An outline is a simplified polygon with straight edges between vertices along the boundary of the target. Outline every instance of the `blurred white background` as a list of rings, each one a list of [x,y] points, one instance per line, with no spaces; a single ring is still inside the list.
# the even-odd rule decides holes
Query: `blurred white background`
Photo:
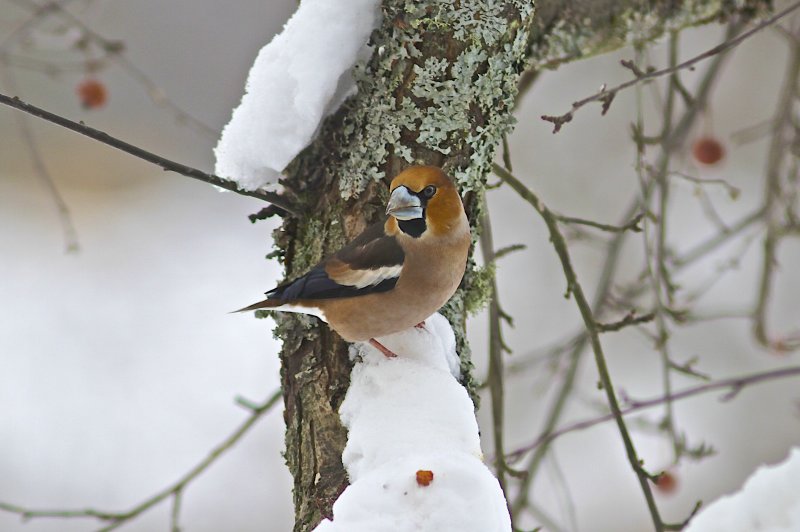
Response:
[[[51,197],[35,173],[14,112],[3,107],[0,118],[0,501],[36,508],[85,508],[124,511],[179,478],[249,415],[233,402],[237,394],[259,402],[278,387],[277,341],[272,338],[269,322],[226,313],[253,300],[280,278],[280,265],[266,260],[276,220],[253,225],[245,218],[262,204],[159,169],[42,121],[31,122],[46,164],[72,212],[82,250],[65,255],[62,229]],[[105,38],[125,42],[124,58],[149,77],[181,108],[219,132],[242,94],[246,73],[260,47],[279,31],[296,2],[141,1],[74,3],[70,10]],[[629,77],[618,61],[633,56],[629,49],[546,72],[519,106],[517,128],[510,141],[515,173],[557,211],[614,224],[638,189],[629,125],[635,118],[635,91],[619,94],[606,118],[593,106],[584,109],[556,136],[539,115],[563,113],[574,100]],[[694,444],[705,441],[719,452],[700,462],[685,462],[673,472],[680,482],[675,493],[658,497],[668,520],[683,520],[697,499],[708,501],[737,487],[759,463],[779,461],[800,439],[800,387],[795,379],[745,389],[733,402],[722,403],[714,393],[675,404],[677,423]],[[610,424],[561,438],[534,491],[535,500],[570,530],[614,532],[649,530],[650,518],[614,426]],[[502,259],[497,268],[501,302],[517,323],[505,334],[516,361],[579,330],[580,321],[573,301],[564,299],[564,276],[539,217],[506,187],[489,194],[496,247],[524,242],[528,248]],[[276,408],[239,444],[184,493],[181,526],[186,531],[290,530],[292,521],[291,482],[282,460],[283,430],[280,408]],[[74,89],[87,74],[79,70],[52,75],[7,63],[24,99],[191,166],[210,170],[216,138],[180,122],[172,111],[154,104],[144,86],[114,63],[94,74],[108,87],[109,100],[103,109],[83,111]],[[787,49],[781,36],[768,30],[745,42],[729,59],[712,98],[713,125],[707,115],[695,133],[712,131],[719,139],[772,116],[784,70]],[[678,361],[699,356],[698,370],[720,378],[796,363],[797,355],[780,355],[763,350],[752,340],[747,319],[714,321],[674,330],[672,350]],[[635,399],[661,395],[661,362],[649,339],[631,330],[602,336],[615,384]],[[709,190],[722,217],[731,222],[761,200],[767,138],[740,147],[730,144],[724,164],[712,171],[686,167],[706,177],[723,177],[743,191],[735,203],[721,190]],[[548,364],[538,364],[508,380],[508,448],[533,441],[552,399],[545,387],[553,377]],[[751,309],[756,296],[761,244],[757,238],[734,271],[721,278],[698,308],[706,311]],[[799,325],[800,246],[795,238],[779,248],[780,269],[770,312],[772,328],[788,332]],[[713,232],[690,185],[676,187],[670,230],[672,246],[683,251]],[[602,400],[592,359],[584,356],[576,400],[568,409],[564,422],[593,416]],[[34,520],[23,524],[16,515],[0,512],[0,531],[81,531],[99,528],[94,520]],[[661,437],[646,429],[635,433],[635,441],[648,468],[669,467],[672,447]],[[737,248],[727,246],[676,279],[687,288],[702,286]],[[571,246],[584,287],[592,294],[602,259],[597,248],[578,243]],[[723,39],[720,27],[685,31],[680,54],[689,57]],[[483,312],[469,322],[478,377],[486,375],[486,316]],[[0,0],[0,41],[30,16],[23,3]],[[133,531],[169,530],[169,504],[163,504],[122,528]],[[629,279],[641,270],[642,241],[630,239],[620,269]],[[487,396],[480,413],[487,454],[492,454]],[[39,51],[40,57],[81,65],[73,52]],[[650,50],[653,63],[663,64],[666,48],[658,44]],[[655,128],[658,110],[649,102],[645,120]],[[690,87],[703,68],[683,76]],[[697,382],[677,377],[676,390]],[[657,421],[659,409],[644,415]]]

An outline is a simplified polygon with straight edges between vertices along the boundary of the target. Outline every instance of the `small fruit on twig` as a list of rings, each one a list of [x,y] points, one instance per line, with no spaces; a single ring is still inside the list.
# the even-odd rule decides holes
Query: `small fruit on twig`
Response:
[[[694,159],[705,165],[713,165],[719,162],[725,155],[725,150],[721,143],[716,139],[712,137],[702,137],[694,141],[692,148],[692,152]]]
[[[677,489],[678,483],[676,478],[673,474],[668,471],[665,471],[658,475],[655,481],[655,486],[658,491],[664,494],[671,494]]]
[[[78,84],[76,91],[82,106],[86,109],[96,109],[100,108],[106,104],[108,97],[106,86],[100,81],[94,78],[86,78]]]

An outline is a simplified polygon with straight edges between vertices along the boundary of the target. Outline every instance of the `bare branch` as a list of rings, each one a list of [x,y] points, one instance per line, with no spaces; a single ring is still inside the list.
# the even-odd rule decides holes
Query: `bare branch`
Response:
[[[175,491],[172,498],[171,521],[171,532],[180,532],[180,528],[179,521],[181,504],[182,500],[183,490],[179,489],[180,490]]]
[[[80,247],[78,234],[69,208],[46,164],[31,126],[29,117],[23,114],[17,114],[18,127],[24,141],[28,148],[33,164],[36,173],[44,184],[53,200],[56,206],[64,235],[65,249],[67,253],[79,252]],[[2,71],[4,84],[13,92],[17,92],[16,80],[12,69],[3,68]]]
[[[173,497],[173,507],[171,513],[172,532],[177,530],[182,492],[192,481],[200,475],[236,444],[263,415],[267,413],[282,397],[280,390],[276,390],[264,403],[253,410],[251,415],[226,439],[210,451],[204,459],[174,483],[126,512],[111,512],[92,509],[67,510],[59,509],[33,509],[0,501],[0,509],[12,513],[18,514],[22,519],[45,518],[93,518],[110,523],[100,531],[109,531],[115,529],[148,510],[168,498]]]
[[[643,217],[642,213],[637,215],[624,225],[611,225],[580,218],[566,216],[558,214],[555,214],[556,219],[562,223],[582,225],[588,226],[608,232],[616,233],[628,231],[637,232],[641,232],[641,228],[639,225]]]
[[[790,351],[800,348],[800,335],[779,339],[772,339],[767,330],[767,313],[777,261],[776,256],[779,243],[784,234],[783,229],[785,213],[781,198],[784,193],[781,177],[784,159],[788,151],[787,147],[791,141],[786,132],[792,129],[792,111],[796,104],[798,86],[800,74],[800,50],[794,46],[790,46],[790,55],[784,82],[775,112],[774,125],[768,153],[765,177],[764,203],[766,231],[758,293],[753,314],[753,331],[755,339],[763,346],[780,351]]]
[[[96,44],[108,58],[122,68],[132,78],[144,87],[149,97],[155,105],[169,109],[179,123],[190,125],[196,131],[209,138],[218,138],[219,132],[189,113],[168,97],[164,89],[158,86],[149,76],[126,57],[124,53],[125,47],[123,42],[106,38],[100,35],[71,12],[65,8],[66,2],[48,2],[42,7],[30,0],[16,0],[17,3],[36,13],[40,12],[44,9],[55,14],[81,30],[82,34]],[[82,70],[87,67],[83,64]]]
[[[0,103],[53,123],[98,141],[161,167],[167,171],[172,171],[219,187],[239,194],[256,198],[269,202],[292,214],[297,214],[296,210],[285,197],[272,192],[261,190],[249,191],[240,189],[236,182],[175,162],[113,137],[103,132],[24,102],[17,97],[12,97],[0,93]]]
[[[700,178],[692,176],[682,172],[671,171],[669,175],[678,177],[698,185],[718,185],[724,187],[729,195],[730,199],[734,200],[738,199],[741,194],[741,190],[727,182],[725,179],[717,178]]]
[[[494,256],[495,260],[496,260],[512,253],[526,249],[527,246],[523,244],[513,244],[499,249],[494,252]]]
[[[632,86],[666,75],[672,74],[678,71],[693,67],[696,63],[713,56],[724,52],[736,46],[757,32],[771,25],[800,7],[800,2],[795,2],[785,9],[761,22],[749,30],[714,47],[692,58],[677,65],[658,70],[643,72],[637,68],[635,72],[635,78],[608,89],[604,86],[595,94],[573,103],[571,110],[561,115],[554,116],[544,115],[541,118],[554,124],[553,133],[558,133],[564,124],[572,120],[575,111],[592,102],[598,101],[603,103],[602,115],[606,113],[613,99],[617,93]],[[623,66],[630,68],[632,62],[623,62]]]
[[[582,317],[595,356],[595,360],[601,383],[611,410],[618,427],[631,466],[636,473],[656,530],[660,532],[664,530],[664,525],[655,502],[649,482],[648,476],[642,467],[620,409],[605,359],[594,314],[573,269],[567,245],[559,229],[557,219],[535,194],[511,174],[500,168],[494,168],[497,175],[507,183],[540,214],[548,228],[550,239],[561,262],[567,282],[567,292],[572,294]]]
[[[765,211],[763,207],[759,207],[758,209],[743,217],[738,221],[730,225],[727,230],[723,230],[693,247],[688,251],[670,261],[676,269],[690,265],[726,243],[743,231],[754,225],[762,219]]]
[[[667,306],[672,304],[675,290],[667,264],[667,233],[671,187],[668,173],[671,157],[662,157],[656,167],[650,168],[643,164],[645,149],[639,143],[637,170],[643,183],[642,173],[648,169],[658,197],[656,221],[654,250],[649,244],[648,231],[644,231],[644,242],[647,268],[655,301],[656,348],[660,356],[662,364],[662,384],[664,393],[669,396],[672,392],[671,363],[669,348],[670,333],[666,320]],[[661,137],[661,149],[663,154],[671,154],[673,146],[669,142],[674,125],[673,118],[676,97],[675,80],[679,77],[676,70],[670,74],[667,90],[666,98],[662,113]],[[680,458],[681,448],[678,443],[678,438],[672,402],[666,402],[663,425],[672,443],[675,462]],[[674,31],[670,36],[668,50],[668,68],[675,68],[677,64],[679,36]],[[644,120],[641,106],[637,107],[637,123],[640,130],[644,130]],[[643,208],[649,210],[650,194],[644,193],[645,203]]]
[[[698,513],[702,506],[702,501],[697,501],[695,505],[690,513],[685,520],[679,523],[673,524],[665,524],[665,530],[674,531],[679,531],[683,530],[687,527],[689,523]]]
[[[667,395],[647,400],[631,401],[631,405],[621,410],[621,414],[625,416],[646,409],[662,405],[670,401],[675,401],[719,390],[730,390],[723,396],[724,400],[731,400],[730,391],[740,391],[744,388],[756,384],[783,378],[800,376],[800,366],[790,367],[721,380],[700,385]],[[542,445],[550,443],[559,437],[569,433],[589,428],[602,423],[614,420],[614,415],[610,413],[605,415],[567,425],[548,434],[541,436],[530,444],[516,449],[508,454],[508,460],[517,460],[527,453]]]
[[[508,502],[509,498],[506,477],[509,467],[505,462],[504,449],[504,440],[505,414],[504,403],[505,399],[504,386],[504,353],[507,349],[502,334],[502,315],[496,281],[493,276],[491,283],[491,299],[489,303],[489,369],[486,381],[490,391],[494,445],[496,450],[495,468],[499,484]],[[484,261],[487,266],[493,263],[497,257],[495,253],[490,220],[488,212],[484,212],[480,222],[480,240]]]
[[[597,325],[598,332],[604,333],[605,332],[611,332],[618,331],[628,326],[651,322],[655,317],[655,313],[650,313],[640,316],[636,315],[635,311],[632,311],[621,320],[607,324],[598,322]]]
[[[716,55],[708,66],[696,90],[691,106],[687,107],[665,144],[671,151],[659,155],[659,166],[667,158],[686,136],[710,97],[712,87],[722,66],[725,55]],[[568,343],[567,365],[540,434],[545,435],[555,430],[568,402],[569,397],[573,389],[584,349],[588,340],[588,334],[584,331]],[[602,273],[597,285],[593,308],[595,315],[599,315],[606,306],[619,260],[622,247],[629,232],[615,233],[607,245]],[[548,446],[543,445],[534,451],[527,468],[528,475],[521,482],[514,504],[515,512],[525,505],[534,479],[546,455]],[[621,220],[629,220],[641,211],[641,200],[638,195],[631,202]],[[737,23],[730,28],[733,35],[741,29],[741,24]],[[651,182],[649,187],[655,186]]]

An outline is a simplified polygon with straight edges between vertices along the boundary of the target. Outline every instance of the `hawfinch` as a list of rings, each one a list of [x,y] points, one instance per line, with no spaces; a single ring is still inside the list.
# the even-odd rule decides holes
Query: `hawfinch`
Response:
[[[412,166],[396,176],[390,184],[390,198],[386,209],[387,219],[370,226],[360,235],[333,255],[323,260],[304,275],[269,291],[266,299],[240,310],[268,309],[313,314],[327,322],[342,338],[350,342],[367,341],[388,357],[397,356],[374,338],[401,331],[414,326],[423,327],[425,319],[444,305],[457,289],[464,274],[471,240],[469,224],[459,195],[453,183],[440,168],[432,166]]]

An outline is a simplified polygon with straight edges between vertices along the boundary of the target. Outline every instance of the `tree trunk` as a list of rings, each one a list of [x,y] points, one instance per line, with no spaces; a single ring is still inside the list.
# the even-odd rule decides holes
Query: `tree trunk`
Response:
[[[643,2],[599,0],[591,2],[542,1],[535,22],[531,2],[523,0],[491,1],[484,0],[436,1],[384,0],[382,26],[372,34],[373,54],[368,63],[355,72],[359,92],[325,121],[316,140],[290,164],[284,184],[288,194],[296,196],[306,216],[287,219],[275,235],[278,256],[285,262],[287,279],[296,277],[382,216],[390,179],[410,163],[439,165],[458,181],[472,227],[479,218],[485,182],[496,146],[513,125],[512,111],[521,75],[526,66],[542,68],[621,46],[633,37],[651,41],[668,29],[725,18],[734,9],[733,2]],[[294,478],[295,531],[312,530],[323,517],[332,517],[331,505],[349,483],[340,458],[348,436],[338,417],[338,409],[348,388],[351,364],[346,343],[314,318],[279,314],[276,334],[285,341],[281,355],[286,427],[286,462]],[[466,313],[485,300],[490,284],[470,264],[463,284],[444,311],[455,329],[464,377],[463,383],[474,397],[469,350],[463,337]],[[739,9],[748,12],[764,3],[755,1]]]

